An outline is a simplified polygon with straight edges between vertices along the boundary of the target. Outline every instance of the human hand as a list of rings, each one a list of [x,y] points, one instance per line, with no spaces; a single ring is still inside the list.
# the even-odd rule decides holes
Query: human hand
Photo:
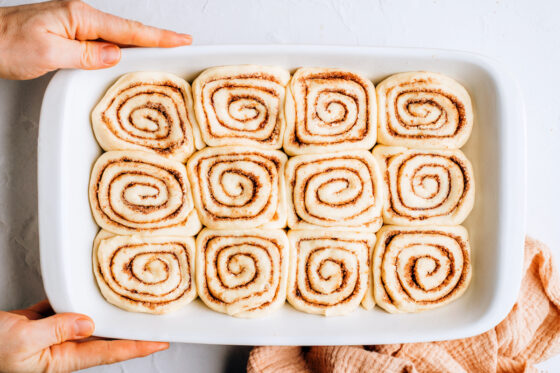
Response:
[[[0,311],[0,368],[0,372],[20,373],[27,372],[69,372],[98,365],[107,364],[148,355],[168,348],[169,343],[120,340],[103,340],[96,338],[89,338],[94,330],[94,323],[88,316],[71,313],[55,314],[46,300],[26,309],[9,312]]]
[[[191,36],[144,25],[138,22],[125,19],[102,12],[78,0],[66,0],[0,8],[0,78],[17,79],[31,79],[60,68],[100,69],[118,64],[121,54],[119,46],[164,47],[174,47],[191,44]]]

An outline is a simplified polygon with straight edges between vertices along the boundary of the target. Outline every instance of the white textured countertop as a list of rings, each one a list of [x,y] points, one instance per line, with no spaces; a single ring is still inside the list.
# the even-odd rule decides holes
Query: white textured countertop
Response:
[[[317,44],[446,48],[478,52],[498,59],[517,77],[525,97],[527,113],[528,177],[528,201],[527,233],[547,243],[560,258],[560,199],[558,193],[560,174],[558,167],[548,168],[560,160],[560,96],[556,93],[560,83],[560,24],[557,20],[560,3],[551,1],[413,1],[278,0],[274,1],[160,0],[98,0],[88,2],[105,11],[154,25],[192,34],[196,44],[283,44]],[[26,82],[0,81],[0,310],[25,306],[44,298],[38,260],[36,142],[41,101],[50,76]],[[87,372],[224,372],[243,371],[248,352],[246,347],[173,344],[170,350],[149,357],[115,365],[91,369]],[[560,356],[539,365],[543,369],[560,372]],[[0,6],[19,4],[29,1],[0,1]]]

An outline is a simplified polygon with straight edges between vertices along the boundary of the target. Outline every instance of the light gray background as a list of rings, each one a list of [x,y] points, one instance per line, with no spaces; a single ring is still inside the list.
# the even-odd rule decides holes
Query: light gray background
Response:
[[[559,150],[560,146],[560,76],[557,71],[560,64],[560,23],[557,19],[560,9],[560,3],[553,1],[462,1],[408,1],[278,0],[274,1],[182,0],[98,0],[88,2],[105,11],[154,25],[193,34],[195,44],[284,43],[377,46],[403,46],[457,49],[479,52],[500,60],[518,79],[525,97],[528,123],[528,202],[527,233],[547,243],[560,256]],[[44,91],[52,74],[32,81],[20,82],[0,80],[0,309],[11,309],[25,306],[44,298],[39,266],[37,216],[37,154],[36,143],[41,102]],[[224,372],[243,371],[249,348],[241,347],[173,344],[169,350],[146,358],[109,366],[91,369],[87,372]],[[560,371],[560,356],[540,365],[544,369]],[[29,2],[0,0],[0,7]]]

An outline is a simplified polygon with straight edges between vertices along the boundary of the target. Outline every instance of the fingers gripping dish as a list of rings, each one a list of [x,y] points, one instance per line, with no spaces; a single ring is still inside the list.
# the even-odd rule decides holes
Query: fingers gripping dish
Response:
[[[235,316],[248,318],[262,316],[270,313],[282,306],[285,302],[289,251],[289,246],[287,238],[283,230],[273,230],[249,229],[238,231],[204,229],[198,236],[196,241],[197,259],[196,275],[199,294],[203,302],[213,310]]]
[[[285,154],[279,151],[267,150],[237,146],[238,147],[220,147],[203,149],[192,156],[187,165],[189,178],[192,186],[195,205],[201,219],[205,226],[216,229],[242,229],[259,227],[272,228],[283,228],[286,224],[286,202],[284,176],[284,166],[287,158]]]
[[[284,144],[285,151],[290,155],[343,151],[357,149],[369,150],[374,146],[376,139],[376,123],[377,119],[375,89],[372,82],[356,73],[341,69],[327,68],[307,68],[299,68],[291,79],[286,99],[286,116],[287,126]]]
[[[374,304],[373,296],[369,284],[371,280],[370,261],[375,240],[375,233],[339,231],[328,229],[322,230],[290,230],[288,234],[291,248],[288,288],[288,300],[296,309],[305,312],[329,316],[346,314],[356,309],[360,303],[367,309],[373,308]]]
[[[437,149],[457,149],[463,146],[469,138],[473,124],[473,111],[470,96],[463,86],[447,76],[430,72],[407,72],[393,75],[383,81],[377,86],[378,113],[378,140],[381,144],[414,148]]]
[[[210,68],[198,76],[193,83],[194,108],[204,140],[209,146],[244,145],[262,147],[270,149],[277,149],[281,147],[285,126],[284,109],[285,87],[290,78],[289,72],[278,67],[249,65],[240,65]]]
[[[195,149],[203,147],[192,107],[191,88],[186,81],[172,74],[160,72],[137,72],[124,75],[110,88],[94,109],[91,116],[94,133],[101,147],[106,151],[115,150],[137,150],[152,151],[164,157],[184,162]]]
[[[181,163],[148,152],[138,151],[110,151],[101,155],[95,163],[90,177],[89,196],[93,216],[100,227],[116,234],[145,234],[150,233],[160,235],[194,235],[202,228],[194,208],[185,166]]]
[[[374,289],[374,296],[377,304],[390,313],[406,312],[417,312],[442,306],[460,297],[468,287],[471,277],[470,248],[466,229],[461,226],[440,226],[418,227],[384,226],[377,234],[377,242],[375,246],[373,263]]]
[[[153,236],[117,236],[101,229],[94,242],[93,259],[93,270],[99,287],[104,297],[111,303],[116,306],[129,311],[159,314],[170,312],[192,301],[196,296],[196,287],[194,281],[194,263],[195,245],[193,237]]]
[[[383,191],[381,175],[376,162],[370,152],[362,150],[320,155],[304,155],[291,158],[288,162],[286,168],[286,179],[289,205],[288,220],[289,227],[293,229],[318,229],[318,227],[335,227],[341,230],[358,230],[377,231],[381,225],[381,208],[383,200]]]
[[[385,223],[401,225],[454,225],[462,223],[471,211],[474,203],[474,197],[475,191],[473,169],[469,161],[460,150],[425,150],[409,149],[398,147],[376,146],[373,153],[380,166],[384,181],[384,194],[383,219]]]

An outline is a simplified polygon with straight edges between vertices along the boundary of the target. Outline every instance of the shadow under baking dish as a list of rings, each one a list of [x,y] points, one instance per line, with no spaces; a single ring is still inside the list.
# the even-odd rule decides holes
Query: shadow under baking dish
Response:
[[[107,70],[91,71],[66,70],[57,73],[48,87],[42,106],[38,151],[40,252],[43,279],[48,297],[56,312],[78,312],[90,315],[96,323],[96,335],[105,337],[220,344],[293,344],[308,345],[375,344],[442,340],[460,338],[478,334],[492,328],[506,316],[516,300],[521,280],[525,226],[525,115],[518,86],[496,62],[474,54],[437,50],[413,49],[310,46],[255,46],[195,46],[170,50],[140,49],[125,50],[119,66]],[[190,81],[203,70],[212,66],[247,63],[277,65],[293,70],[301,66],[341,67],[361,72],[376,83],[394,73],[418,70],[440,72],[456,79],[470,92],[475,110],[475,122],[472,137],[463,149],[475,170],[476,198],[474,209],[465,223],[471,238],[473,269],[472,283],[466,293],[458,300],[442,308],[417,314],[389,314],[378,308],[368,312],[360,308],[349,315],[329,318],[299,312],[287,305],[272,315],[259,319],[239,319],[211,311],[198,300],[171,314],[158,316],[124,311],[106,302],[97,288],[91,268],[92,241],[98,229],[91,215],[87,194],[90,169],[101,151],[94,138],[90,122],[91,110],[109,86],[122,74],[139,70],[172,72]]]

